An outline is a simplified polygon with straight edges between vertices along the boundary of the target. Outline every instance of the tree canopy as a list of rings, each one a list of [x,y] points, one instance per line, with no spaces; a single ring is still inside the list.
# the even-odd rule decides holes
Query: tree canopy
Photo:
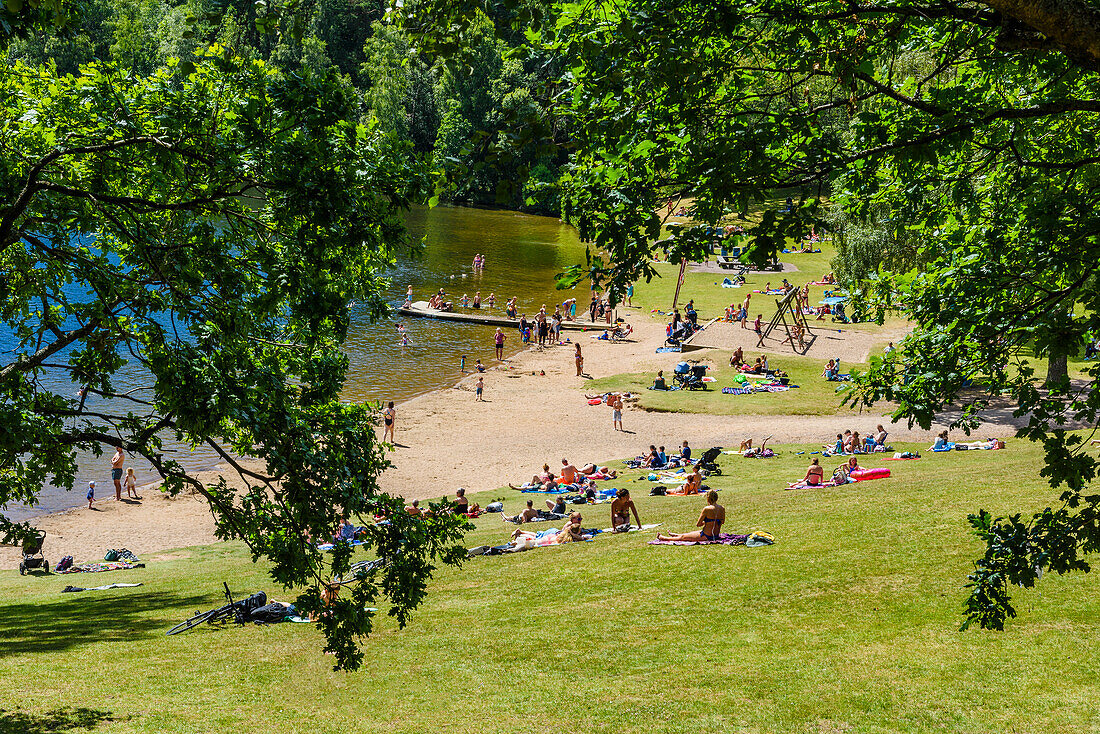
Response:
[[[354,640],[372,629],[368,604],[384,593],[401,625],[420,601],[435,564],[457,562],[464,520],[448,514],[420,522],[406,516],[400,499],[377,493],[376,477],[386,466],[370,407],[340,402],[347,360],[341,350],[353,298],[384,314],[379,274],[407,242],[400,213],[424,192],[426,178],[407,148],[357,120],[355,97],[333,72],[285,74],[216,46],[191,61],[173,62],[146,78],[103,64],[89,64],[70,76],[17,62],[0,80],[0,295],[0,318],[23,345],[0,369],[0,504],[34,501],[43,482],[72,487],[77,449],[97,453],[114,445],[146,458],[164,478],[167,492],[190,488],[209,500],[219,537],[245,540],[255,556],[271,560],[273,579],[288,587],[308,587],[298,601],[305,611],[321,612],[321,585],[347,572],[351,553],[343,544],[326,560],[310,539],[330,536],[340,516],[389,515],[391,523],[369,525],[367,543],[386,563],[327,607],[321,622],[339,667],[356,668],[361,658]],[[242,481],[202,483],[163,452],[165,437],[213,449]],[[124,391],[116,386],[122,370],[137,371],[139,387]]]
[[[1043,570],[1088,570],[1084,556],[1100,543],[1099,496],[1087,493],[1099,465],[1068,426],[1096,427],[1100,412],[1096,367],[1074,383],[1054,368],[1043,388],[1033,373],[1036,357],[1062,366],[1089,334],[1100,333],[1095,275],[1100,253],[1097,71],[1100,66],[1100,9],[1082,2],[851,2],[611,0],[599,3],[560,2],[534,12],[515,1],[503,3],[526,28],[532,54],[554,54],[566,72],[553,82],[554,113],[569,126],[573,151],[562,185],[564,209],[595,248],[587,272],[613,286],[654,274],[647,260],[661,229],[664,199],[682,192],[693,196],[692,219],[711,224],[762,205],[779,190],[796,192],[798,203],[789,213],[766,207],[762,221],[749,227],[751,260],[763,261],[811,224],[827,229],[826,198],[837,219],[892,244],[892,254],[858,268],[860,296],[880,308],[901,308],[917,328],[890,359],[877,359],[853,396],[859,402],[897,401],[895,418],[928,427],[949,408],[961,408],[956,425],[973,431],[990,401],[1006,395],[1029,422],[1020,435],[1045,443],[1050,484],[1063,489],[1058,506],[1028,518],[976,512],[971,521],[989,548],[971,576],[967,618],[998,629],[1011,614],[1010,585],[1030,586]],[[467,0],[420,0],[405,5],[409,27],[424,38],[425,47],[459,49],[481,4]],[[699,256],[703,244],[700,228],[679,231],[674,257]],[[436,35],[424,20],[429,18],[446,33]]]

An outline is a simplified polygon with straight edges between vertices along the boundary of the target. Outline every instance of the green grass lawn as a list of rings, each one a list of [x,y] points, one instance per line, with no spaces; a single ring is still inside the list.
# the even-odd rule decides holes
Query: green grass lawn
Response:
[[[822,376],[822,365],[819,359],[791,356],[769,358],[769,367],[786,370],[791,377],[791,383],[800,387],[783,392],[746,395],[723,394],[720,388],[735,385],[736,370],[728,366],[730,351],[709,351],[686,354],[690,358],[705,358],[713,367],[707,373],[717,381],[710,383],[707,390],[652,391],[648,389],[653,383],[655,374],[651,372],[623,374],[595,379],[586,384],[586,392],[593,393],[616,391],[638,393],[637,407],[646,410],[664,412],[705,413],[719,415],[749,414],[772,415],[831,415],[851,412],[849,407],[840,406],[843,394],[851,385],[845,382],[827,382]],[[861,365],[844,364],[844,370],[859,369]],[[666,382],[672,384],[671,371],[665,371]]]
[[[780,261],[793,263],[800,271],[792,273],[764,273],[747,275],[745,285],[740,288],[728,289],[720,285],[726,273],[699,272],[688,269],[678,303],[681,308],[692,298],[702,321],[723,315],[726,307],[735,302],[739,304],[755,289],[763,289],[770,282],[773,287],[780,285],[784,276],[798,288],[810,281],[816,281],[833,269],[830,262],[835,255],[835,248],[829,241],[817,245],[823,252],[812,254],[789,254],[780,256]],[[680,266],[665,262],[659,262],[653,264],[660,276],[648,282],[636,283],[633,304],[643,311],[670,311]],[[775,297],[753,293],[750,321],[758,313],[764,314],[765,321],[775,313]],[[836,286],[810,286],[810,304],[817,304],[824,296],[824,290],[834,290]],[[884,328],[874,323],[844,324],[843,329],[874,332]],[[897,314],[889,314],[883,326],[891,329],[904,326],[906,321]]]
[[[261,589],[282,597],[237,543],[185,550],[186,557],[150,563],[147,570],[80,576],[22,578],[13,572],[0,572],[0,732],[66,731],[83,725],[109,732],[501,732],[681,732],[686,728],[719,732],[921,732],[1094,731],[1100,724],[1096,701],[1100,671],[1096,577],[1048,577],[1034,590],[1017,592],[1021,615],[1005,632],[959,631],[963,582],[980,545],[969,535],[965,515],[982,507],[997,512],[1038,508],[1054,495],[1038,478],[1041,456],[1033,447],[1013,440],[1006,451],[928,455],[918,462],[862,462],[891,467],[895,477],[833,489],[784,491],[785,482],[802,476],[808,458],[785,446],[774,461],[722,456],[724,475],[707,480],[721,491],[729,532],[768,530],[779,542],[766,548],[648,546],[652,534],[597,537],[596,541],[468,561],[460,570],[440,570],[426,602],[404,631],[385,620],[365,644],[366,667],[355,674],[333,673],[311,625],[204,629],[166,639],[163,631],[195,610],[218,604],[222,579],[240,593]],[[644,520],[678,532],[692,528],[701,499],[645,497],[650,485],[629,476],[613,483],[633,488]],[[510,530],[495,517],[482,517],[467,544],[500,543]],[[64,584],[95,585],[118,581],[144,583],[137,589],[62,595]],[[608,505],[584,508],[586,526],[607,527]],[[504,494],[509,512],[521,507],[524,495],[508,491],[482,494],[480,502]]]

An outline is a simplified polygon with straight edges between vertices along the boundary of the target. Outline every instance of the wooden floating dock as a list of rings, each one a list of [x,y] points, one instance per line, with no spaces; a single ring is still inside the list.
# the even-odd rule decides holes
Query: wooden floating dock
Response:
[[[442,311],[429,308],[426,301],[418,301],[413,303],[408,307],[403,306],[396,309],[396,313],[403,316],[430,318],[508,328],[519,329],[519,319],[514,319],[503,316],[495,316],[484,313],[478,313],[478,308],[471,311]],[[614,325],[601,322],[588,322],[562,321],[561,326],[562,330],[599,331],[614,329]],[[534,324],[533,319],[528,318],[528,324]]]

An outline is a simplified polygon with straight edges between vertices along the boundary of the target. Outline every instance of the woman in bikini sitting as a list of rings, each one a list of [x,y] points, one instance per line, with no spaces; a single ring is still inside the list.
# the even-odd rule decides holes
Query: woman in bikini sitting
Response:
[[[695,465],[694,470],[689,476],[682,488],[684,495],[700,494],[702,483],[701,466]]]
[[[847,462],[838,467],[834,472],[832,478],[836,484],[843,484],[848,483],[850,473],[854,470],[860,470],[857,457],[853,455],[849,458]]]
[[[823,482],[823,469],[820,465],[818,458],[813,458],[804,478],[803,482],[808,486],[820,486]]]
[[[658,534],[657,539],[664,541],[681,541],[690,542],[713,541],[719,540],[721,527],[725,519],[725,508],[717,503],[718,494],[715,490],[711,490],[706,494],[707,505],[702,511],[697,523],[700,530],[682,534]]]

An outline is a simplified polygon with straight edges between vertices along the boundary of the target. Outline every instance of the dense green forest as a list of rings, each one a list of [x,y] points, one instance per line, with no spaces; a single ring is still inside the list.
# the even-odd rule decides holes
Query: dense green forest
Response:
[[[64,34],[40,25],[7,46],[7,64],[21,60],[33,65],[55,65],[58,73],[75,73],[81,65],[94,61],[107,62],[136,76],[149,76],[171,58],[188,59],[214,42],[230,48],[245,58],[258,59],[284,72],[337,70],[343,82],[360,100],[360,122],[376,125],[409,148],[409,154],[427,159],[448,183],[438,193],[441,200],[467,204],[499,206],[555,216],[561,214],[557,185],[565,153],[545,146],[513,146],[508,161],[494,155],[487,166],[486,153],[503,133],[505,121],[549,116],[549,104],[536,96],[541,82],[554,74],[554,65],[528,54],[525,60],[509,57],[520,39],[501,37],[488,17],[482,15],[465,65],[455,70],[414,50],[406,32],[385,20],[385,3],[380,0],[310,0],[287,21],[299,26],[288,33],[264,33],[263,3],[235,2],[225,5],[207,0],[91,0],[80,5],[79,16]],[[513,181],[530,181],[514,187]]]

